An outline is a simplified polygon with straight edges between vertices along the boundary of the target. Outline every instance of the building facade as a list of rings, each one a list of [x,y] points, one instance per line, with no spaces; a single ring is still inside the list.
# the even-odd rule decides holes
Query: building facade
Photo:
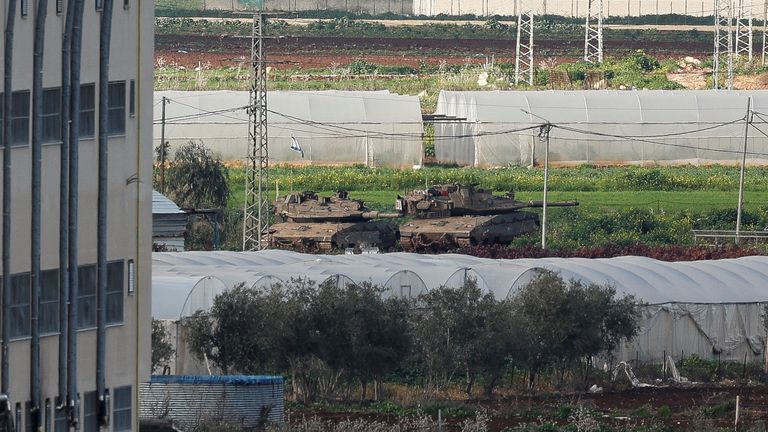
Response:
[[[113,431],[138,430],[138,383],[149,380],[150,344],[152,157],[152,99],[154,24],[153,0],[114,0],[109,81],[109,108],[107,236],[108,284],[105,302],[107,311],[105,377],[108,423],[100,425],[98,419],[96,324],[97,200],[99,56],[99,36],[102,1],[85,0],[83,23],[79,158],[79,185],[78,250],[79,286],[77,328],[77,359],[78,428],[87,431]],[[10,264],[11,294],[8,354],[10,373],[7,378],[10,407],[17,430],[30,430],[31,370],[31,291],[30,287],[31,251],[31,163],[33,52],[37,0],[16,0],[12,75],[13,83],[11,186],[11,247]],[[56,409],[59,384],[59,270],[67,267],[59,262],[59,232],[60,188],[62,45],[66,8],[73,1],[51,0],[48,4],[43,61],[42,208],[41,238],[40,359],[41,431],[69,430],[63,410]],[[8,19],[8,0],[0,0],[0,19],[4,30]],[[4,57],[4,34],[0,47],[0,59]],[[4,64],[0,61],[0,71],[4,72]]]

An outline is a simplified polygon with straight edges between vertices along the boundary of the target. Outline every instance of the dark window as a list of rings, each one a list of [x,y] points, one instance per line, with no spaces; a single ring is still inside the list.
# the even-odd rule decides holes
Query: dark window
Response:
[[[93,391],[84,393],[83,422],[83,432],[99,432],[98,406],[99,404],[97,391]]]
[[[24,17],[28,16],[29,10],[29,0],[21,0],[20,3],[20,13],[22,17]]]
[[[129,95],[129,114],[132,118],[133,117],[135,116],[135,112],[136,90],[136,84],[135,80],[130,80]]]
[[[30,93],[26,91],[13,92],[12,99],[11,128],[11,142],[13,146],[27,145],[29,141],[30,107]],[[1,110],[0,115],[2,115]]]
[[[43,420],[43,432],[51,432],[52,406],[51,399],[47,398],[45,401]]]
[[[25,404],[25,425],[24,430],[28,432],[35,432],[38,430],[33,426],[32,415],[33,417],[32,408],[32,402],[28,400]],[[17,430],[21,430],[19,427]]]
[[[78,329],[90,328],[96,326],[96,265],[87,265],[79,268],[79,281],[78,304]]]
[[[113,405],[113,432],[132,431],[132,390],[131,386],[114,388]]]
[[[43,95],[42,122],[42,142],[46,143],[51,142],[61,142],[61,89],[57,88],[53,88],[44,90]]]
[[[126,86],[124,81],[120,81],[118,82],[112,82],[109,84],[108,97],[108,130],[110,135],[120,135],[125,133],[126,99]]]
[[[43,271],[41,277],[41,295],[39,308],[40,330],[40,334],[47,334],[59,332],[59,271],[56,269]]]
[[[81,137],[93,137],[95,134],[95,84],[87,84],[81,86],[80,103],[80,126],[79,128]]]
[[[103,0],[95,0],[95,4],[96,10],[101,10],[103,6]]]
[[[21,403],[16,403],[15,408],[15,426],[16,426],[15,430],[20,430],[22,426],[22,408]]]
[[[66,409],[55,409],[54,430],[54,432],[69,432],[69,421]]]
[[[123,6],[125,10],[129,9],[130,5],[129,0],[124,0],[123,2]]]
[[[62,14],[63,10],[63,0],[56,0],[56,12],[58,15]]]
[[[106,318],[107,324],[123,323],[123,307],[124,285],[124,262],[121,260],[114,262],[108,263],[107,268],[107,282],[106,305]]]
[[[29,273],[11,275],[11,287],[10,292],[11,302],[9,307],[10,319],[9,337],[12,338],[26,337],[30,335],[30,282]]]

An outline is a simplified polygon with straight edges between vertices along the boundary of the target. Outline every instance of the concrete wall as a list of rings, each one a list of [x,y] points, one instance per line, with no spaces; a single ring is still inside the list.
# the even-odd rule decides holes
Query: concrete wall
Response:
[[[133,430],[138,430],[136,397],[139,383],[148,379],[150,350],[151,252],[152,117],[154,13],[152,1],[132,0],[124,8],[124,1],[116,0],[114,4],[110,81],[126,81],[126,105],[130,99],[130,79],[136,82],[136,113],[130,117],[126,106],[126,133],[109,139],[108,260],[133,260],[135,264],[136,286],[135,294],[127,294],[128,270],[125,266],[123,300],[124,306],[123,323],[107,328],[106,354],[106,386],[111,389],[129,385],[133,387]],[[30,145],[14,147],[12,158],[12,257],[10,273],[28,272],[30,268],[30,216],[31,210]],[[44,144],[42,154],[42,270],[58,268],[60,143]],[[80,141],[79,264],[96,263],[97,148],[95,140],[91,138]],[[31,90],[35,12],[35,1],[29,1],[29,16],[21,17],[17,8],[14,48],[13,90]],[[57,14],[55,1],[49,1],[44,60],[44,87],[61,87],[61,44],[64,14]],[[10,342],[10,397],[12,404],[24,404],[30,397],[30,339],[24,338]],[[82,84],[96,83],[98,76],[99,31],[100,14],[95,10],[94,1],[86,1],[83,33]],[[81,394],[95,390],[96,329],[78,331],[78,389]],[[41,337],[41,375],[42,401],[56,398],[58,391],[58,334]],[[7,1],[0,6],[1,27],[6,27]],[[0,59],[4,48],[0,43]],[[4,67],[0,61],[0,75]]]

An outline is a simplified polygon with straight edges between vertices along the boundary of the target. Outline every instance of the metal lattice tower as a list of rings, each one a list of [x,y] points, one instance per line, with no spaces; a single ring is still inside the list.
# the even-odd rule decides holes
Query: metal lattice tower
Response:
[[[515,86],[521,81],[527,82],[529,85],[533,85],[533,75],[534,71],[533,54],[533,34],[534,14],[532,10],[523,11],[520,4],[518,10],[517,38],[516,47],[515,72]]]
[[[267,130],[267,112],[266,61],[264,49],[264,18],[262,13],[257,13],[253,19],[251,61],[251,79],[249,117],[249,144],[246,168],[246,179],[243,230],[243,250],[247,251],[265,249],[268,245],[270,207],[268,190],[269,186],[269,169]]]
[[[720,88],[720,80],[722,75],[725,74],[725,89],[732,89],[733,77],[733,25],[732,27],[733,15],[732,0],[714,0],[715,23],[714,36],[713,71],[713,88],[716,89]]]
[[[584,60],[593,63],[603,63],[603,0],[588,0],[588,7],[586,16],[585,33]]]
[[[763,19],[762,42],[762,64],[765,65],[766,63],[766,56],[768,53],[768,42],[767,38],[768,28],[768,0],[765,0],[763,14]]]
[[[748,0],[738,0],[738,9],[736,15],[736,29],[735,33],[736,37],[735,42],[735,55],[737,56],[746,55],[750,62],[754,56],[752,51],[753,43],[752,6]]]

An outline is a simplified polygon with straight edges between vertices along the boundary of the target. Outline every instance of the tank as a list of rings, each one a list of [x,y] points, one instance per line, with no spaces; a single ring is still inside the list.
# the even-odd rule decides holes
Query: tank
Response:
[[[353,249],[358,251],[373,248],[389,249],[396,244],[398,237],[398,228],[396,223],[375,219],[388,219],[400,217],[397,213],[381,213],[367,208],[361,200],[349,199],[347,191],[339,191],[332,197],[319,196],[313,191],[295,193],[279,198],[275,204],[276,223],[270,226],[269,242],[272,247],[285,248],[297,248],[310,251],[329,251],[333,249]]]
[[[480,188],[470,185],[447,184],[433,186],[426,190],[415,190],[396,200],[396,208],[406,216],[414,218],[400,227],[400,244],[405,251],[419,248],[465,246],[484,244],[501,244],[510,243],[516,237],[539,229],[539,221],[538,214],[521,210],[527,208],[544,206],[542,201],[517,201],[512,191],[503,196],[496,196],[491,189]],[[575,201],[549,202],[546,206],[574,206],[579,204]]]

